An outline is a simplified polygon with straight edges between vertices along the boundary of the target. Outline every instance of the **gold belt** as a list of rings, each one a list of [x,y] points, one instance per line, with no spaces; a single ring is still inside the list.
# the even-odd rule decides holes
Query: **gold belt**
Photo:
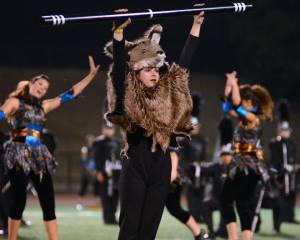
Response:
[[[245,153],[257,153],[258,150],[260,150],[256,147],[248,143],[236,143],[234,144],[233,145],[233,149],[234,153],[238,154]]]
[[[34,129],[22,128],[24,129],[18,130],[14,130],[12,133],[13,138],[21,137],[32,136],[39,140],[41,140],[41,136],[40,132]]]

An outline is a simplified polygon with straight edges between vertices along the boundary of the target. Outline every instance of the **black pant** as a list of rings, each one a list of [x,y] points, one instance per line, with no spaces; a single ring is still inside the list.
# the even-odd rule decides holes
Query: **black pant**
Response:
[[[286,196],[284,192],[282,192],[281,195],[271,200],[269,204],[270,208],[272,208],[273,214],[273,228],[279,232],[280,230],[281,224],[284,222],[292,222],[294,219],[295,221],[294,214],[295,196],[295,192],[291,192],[290,194]]]
[[[295,191],[291,191],[288,195],[285,195],[283,192],[282,195],[283,195],[281,200],[282,202],[282,206],[284,213],[283,221],[286,222],[293,222],[295,219],[295,211],[296,197],[296,193]]]
[[[187,189],[187,199],[188,207],[189,211],[193,217],[194,217],[197,222],[200,222],[204,219],[201,219],[202,211],[202,210],[200,207],[200,203],[202,202],[203,196],[203,192],[196,189],[192,186],[188,186]]]
[[[191,215],[181,207],[180,200],[182,188],[183,187],[175,183],[174,184],[173,182],[172,187],[167,197],[166,203],[166,207],[172,216],[173,216],[177,219],[184,224],[186,224]]]
[[[233,222],[236,222],[236,218],[234,210],[234,203],[236,204],[236,208],[241,222],[242,231],[247,230],[251,230],[252,220],[253,222],[254,213],[257,202],[257,198],[255,194],[258,181],[259,177],[254,171],[250,170],[248,174],[243,171],[236,170],[238,171],[233,179],[227,178],[224,184],[223,190],[221,196],[221,206],[223,214],[226,224]]]
[[[103,219],[104,223],[108,224],[112,224],[117,223],[115,215],[117,210],[118,203],[119,197],[119,191],[116,189],[112,190],[112,195],[108,194],[108,185],[106,181],[101,188],[101,196],[103,211]]]
[[[123,159],[122,170],[120,180],[120,196],[121,210],[119,223],[120,225],[119,240],[154,240],[162,215],[167,194],[168,194],[170,182],[171,164],[169,151],[165,153],[161,150],[151,153],[149,146],[140,144],[140,146],[134,149],[129,150],[128,154],[129,159]]]
[[[88,173],[83,172],[81,176],[80,185],[80,187],[78,195],[81,197],[85,196],[87,192],[89,185],[92,185],[93,189],[93,193],[95,196],[99,195],[99,191],[100,186],[98,182],[92,177],[88,175]]]
[[[280,231],[280,226],[282,222],[282,215],[283,217],[284,213],[281,206],[282,205],[281,200],[278,196],[274,197],[269,197],[271,196],[266,195],[263,200],[262,204],[262,208],[268,209],[272,209],[273,215],[273,229],[279,231]],[[258,229],[256,230],[260,230],[261,218],[259,218],[259,221],[257,225]]]
[[[212,199],[204,202],[199,202],[199,207],[200,213],[202,217],[204,222],[207,226],[209,232],[214,232],[213,211],[220,210],[220,206],[218,201],[213,199]],[[222,216],[221,214],[220,226],[222,226]]]
[[[42,179],[40,179],[40,176],[36,175],[31,171],[28,176],[24,173],[22,169],[18,170],[14,169],[9,171],[9,179],[11,183],[11,202],[9,212],[9,217],[16,220],[21,220],[24,209],[26,204],[27,192],[27,186],[30,178],[38,194],[39,200],[43,213],[43,217],[44,221],[50,221],[56,219],[55,212],[55,203],[53,185],[51,175],[48,173],[44,173]]]

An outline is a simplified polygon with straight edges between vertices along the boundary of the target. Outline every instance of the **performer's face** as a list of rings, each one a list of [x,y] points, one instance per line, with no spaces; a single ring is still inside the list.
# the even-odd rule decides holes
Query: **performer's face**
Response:
[[[249,111],[253,110],[254,107],[251,100],[249,100],[243,99],[242,102],[242,106],[248,111]]]
[[[144,68],[137,73],[137,77],[145,86],[150,88],[155,86],[158,82],[160,78],[159,72],[159,68],[154,68],[148,67],[150,68]]]
[[[35,81],[32,84],[30,81],[29,89],[29,93],[33,96],[39,99],[43,98],[47,92],[49,87],[49,83],[46,79],[42,78],[39,78],[39,79]]]

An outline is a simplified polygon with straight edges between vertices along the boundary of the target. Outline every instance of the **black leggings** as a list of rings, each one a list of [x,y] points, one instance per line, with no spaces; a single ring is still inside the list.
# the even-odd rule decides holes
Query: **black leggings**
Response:
[[[22,169],[18,170],[13,169],[9,171],[9,179],[11,183],[11,202],[9,212],[9,217],[16,220],[21,220],[23,212],[25,208],[27,196],[27,186],[30,179],[38,194],[39,201],[43,212],[43,217],[44,221],[50,221],[56,219],[55,212],[55,205],[54,192],[52,180],[51,176],[48,172],[43,174],[41,181],[39,175],[35,175],[32,171],[27,176]]]
[[[166,207],[167,209],[170,213],[173,216],[177,219],[184,224],[186,224],[191,215],[181,207],[180,200],[181,193],[182,189],[182,186],[178,185],[179,184],[173,183],[177,185],[172,186],[172,188],[167,197],[166,203]]]
[[[234,203],[236,204],[236,208],[240,219],[242,231],[247,230],[251,230],[251,227],[254,215],[255,208],[257,203],[256,190],[259,177],[254,171],[249,170],[248,176],[242,171],[237,170],[237,172],[234,179],[227,178],[224,184],[223,190],[221,196],[221,206],[223,214],[226,224],[233,222],[236,222],[236,216],[234,210]]]
[[[94,180],[92,177],[87,175],[88,174],[83,172],[81,178],[80,185],[80,189],[78,194],[80,197],[84,197],[86,195],[89,185],[92,185],[93,190],[93,194],[96,196],[99,195],[99,189],[100,187],[98,181]]]

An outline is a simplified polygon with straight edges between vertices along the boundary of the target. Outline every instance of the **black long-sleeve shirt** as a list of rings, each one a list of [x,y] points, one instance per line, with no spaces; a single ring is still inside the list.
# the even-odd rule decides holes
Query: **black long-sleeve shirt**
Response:
[[[181,53],[178,64],[182,67],[188,69],[189,69],[191,61],[192,61],[193,55],[195,53],[198,46],[199,41],[199,38],[194,36],[190,34],[187,39]]]
[[[122,41],[118,41],[114,39],[113,40],[113,60],[114,62],[112,74],[113,84],[116,94],[116,104],[115,111],[121,113],[123,112],[123,101],[125,93],[125,87],[124,83],[126,78],[126,66],[125,55],[125,51],[124,47],[125,43],[124,37]]]

